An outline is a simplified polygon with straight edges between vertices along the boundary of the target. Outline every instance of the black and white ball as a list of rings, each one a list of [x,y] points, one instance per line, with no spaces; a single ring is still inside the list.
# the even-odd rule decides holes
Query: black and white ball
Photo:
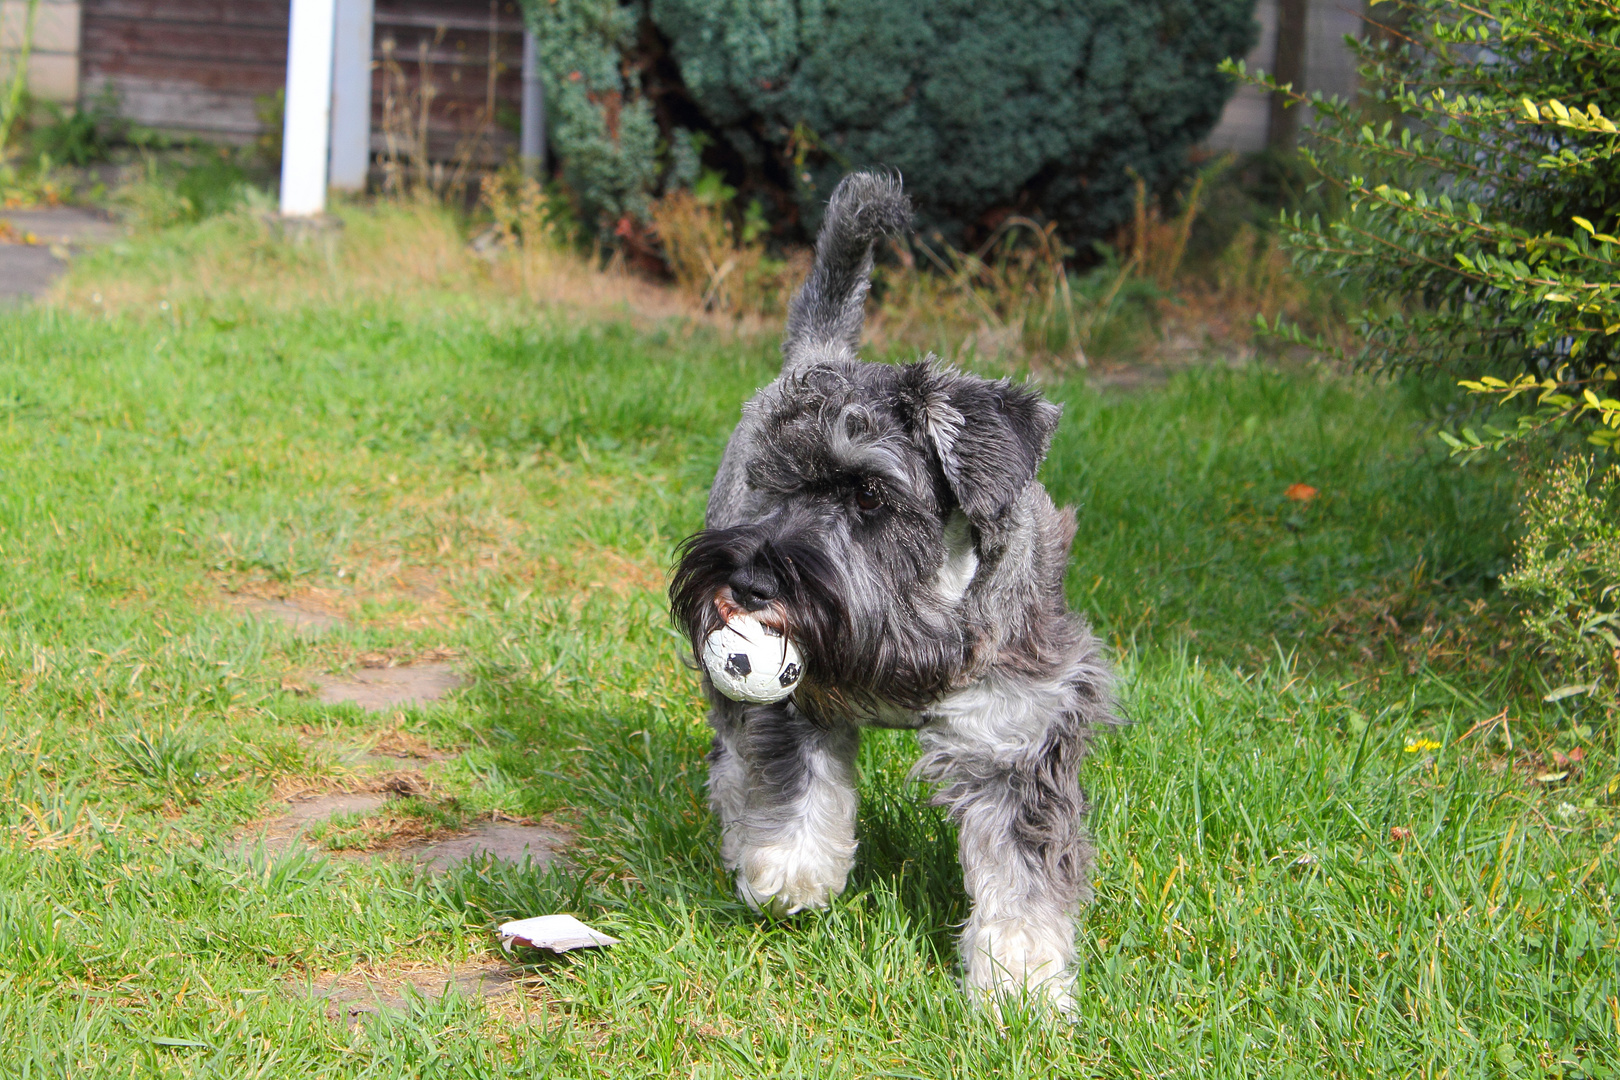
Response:
[[[764,624],[748,614],[739,614],[732,617],[724,627],[711,633],[704,643],[704,664],[716,688],[727,697],[740,702],[775,703],[791,695],[803,672],[802,658],[793,643],[778,629]]]

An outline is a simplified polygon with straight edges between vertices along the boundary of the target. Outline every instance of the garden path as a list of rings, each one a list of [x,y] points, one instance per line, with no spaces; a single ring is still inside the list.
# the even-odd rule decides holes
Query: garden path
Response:
[[[243,841],[245,846],[262,842],[267,851],[278,853],[307,841],[309,830],[340,815],[367,816],[384,810],[391,799],[416,794],[427,786],[422,775],[439,756],[414,750],[393,753],[380,746],[360,755],[355,763],[363,772],[360,782],[370,790],[341,792],[301,792],[284,799],[284,810]],[[567,841],[565,836],[552,828],[522,822],[482,821],[458,836],[412,843],[376,854],[410,859],[433,871],[445,870],[465,860],[489,856],[513,862],[531,861],[537,869],[550,863]],[[431,662],[404,666],[357,670],[346,676],[316,675],[317,699],[328,704],[351,702],[372,713],[430,705],[461,685],[463,679],[448,662]],[[283,624],[303,637],[313,638],[345,625],[345,619],[293,601],[243,597],[232,598],[233,606],[247,614]]]
[[[51,207],[46,208],[0,212],[0,300],[40,297],[65,270],[68,261],[76,250],[111,241],[125,234],[122,227],[96,211],[77,207]]]

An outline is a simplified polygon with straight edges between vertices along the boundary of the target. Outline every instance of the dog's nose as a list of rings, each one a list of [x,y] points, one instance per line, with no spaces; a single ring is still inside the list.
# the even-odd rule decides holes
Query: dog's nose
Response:
[[[742,568],[733,573],[728,581],[735,602],[746,611],[757,611],[767,606],[779,596],[776,584],[768,574],[763,574],[752,568]]]

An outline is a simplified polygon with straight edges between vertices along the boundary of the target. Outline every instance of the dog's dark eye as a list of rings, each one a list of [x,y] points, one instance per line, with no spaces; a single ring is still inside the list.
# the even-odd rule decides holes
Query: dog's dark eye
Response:
[[[861,486],[856,497],[856,504],[862,511],[873,511],[882,505],[881,493],[868,481]]]

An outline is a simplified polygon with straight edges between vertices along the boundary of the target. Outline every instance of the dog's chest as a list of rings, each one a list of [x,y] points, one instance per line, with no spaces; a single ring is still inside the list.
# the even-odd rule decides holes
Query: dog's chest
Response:
[[[974,547],[970,522],[959,509],[951,513],[945,524],[944,533],[946,556],[936,577],[935,588],[941,600],[950,605],[955,605],[965,596],[979,567],[979,560]]]

